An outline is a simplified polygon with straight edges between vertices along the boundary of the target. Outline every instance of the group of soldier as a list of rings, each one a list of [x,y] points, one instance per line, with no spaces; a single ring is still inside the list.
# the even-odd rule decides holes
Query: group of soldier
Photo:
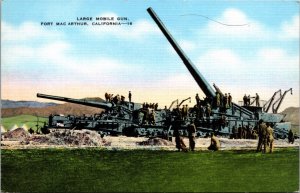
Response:
[[[142,108],[144,108],[148,109],[148,108],[156,110],[158,109],[158,103],[149,103],[145,102],[142,104]]]
[[[251,128],[253,127],[248,125],[244,126],[239,125],[239,126],[236,130],[236,128],[234,125],[232,129],[232,134],[231,138],[236,139],[257,139],[258,137],[258,131],[257,127]]]
[[[117,95],[114,96],[114,94],[111,94],[106,92],[105,94],[105,98],[106,102],[113,102],[115,104],[124,104],[125,100],[125,97],[122,95],[117,94]],[[128,95],[129,103],[131,103],[131,101],[132,95],[130,90]]]
[[[181,116],[179,117],[183,120],[186,120],[188,116],[189,109],[188,105],[183,105],[181,109],[177,104],[177,108],[173,109],[173,115],[177,116]],[[166,110],[166,107],[165,108]]]
[[[254,98],[256,103],[256,106],[259,107],[260,107],[260,98],[257,92],[255,96],[256,97],[250,97],[250,95],[247,96],[246,94],[244,95],[243,100],[244,106],[250,106],[251,105],[250,100],[252,98]]]
[[[216,93],[215,100],[216,107],[222,108],[223,109],[227,109],[231,107],[232,107],[232,97],[230,93],[226,94],[228,93],[226,93],[223,95],[217,91]]]
[[[255,151],[260,152],[266,153],[267,151],[268,148],[269,150],[269,152],[272,153],[274,148],[274,143],[273,130],[270,123],[266,123],[262,121],[264,120],[259,120],[258,135],[259,136],[257,150]]]
[[[180,119],[178,119],[173,122],[172,126],[174,130],[175,141],[177,150],[180,151],[188,152],[188,150],[193,151],[195,150],[195,146],[196,142],[195,143],[196,135],[196,127],[194,122],[190,123],[187,128],[189,143],[189,147],[188,149],[184,142],[182,136],[181,138],[179,130],[180,128]],[[209,147],[207,148],[210,150],[216,151],[220,149],[220,143],[219,139],[215,136],[213,132],[211,134],[211,143]]]
[[[196,101],[196,104],[193,109],[196,113],[196,119],[202,119],[202,120],[206,117],[210,117],[212,112],[211,107],[211,101],[207,98],[206,98],[202,101],[201,101],[199,96],[197,93],[195,97]]]
[[[256,152],[260,152],[265,153],[269,152],[272,153],[274,149],[274,135],[273,131],[272,124],[263,122],[263,120],[259,120],[258,127],[251,129],[251,127],[238,127],[238,132],[232,131],[234,136],[236,136],[236,139],[257,139],[258,136],[258,142]],[[194,121],[190,123],[187,128],[189,143],[189,149],[185,144],[182,137],[180,135],[181,122],[179,118],[172,123],[176,145],[177,150],[186,152],[195,150],[196,128]],[[214,132],[211,132],[211,142],[208,150],[216,151],[220,149],[220,142],[218,138],[214,134]],[[288,139],[289,143],[294,143],[294,133],[290,130],[288,135]]]
[[[156,121],[155,120],[155,112],[158,108],[158,103],[144,103],[143,102],[141,111],[143,114],[142,124],[145,124],[154,125]]]

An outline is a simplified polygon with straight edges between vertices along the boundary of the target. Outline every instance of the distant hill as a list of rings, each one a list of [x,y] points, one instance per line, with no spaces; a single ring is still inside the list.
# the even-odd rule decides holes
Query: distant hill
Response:
[[[36,116],[36,115],[45,117],[50,115],[51,114],[62,114],[66,115],[70,114],[73,115],[77,115],[79,116],[84,114],[89,115],[102,112],[104,110],[103,109],[76,104],[68,103],[61,104],[51,103],[41,103],[33,101],[23,101],[25,105],[26,104],[36,104],[36,106],[33,105],[17,107],[15,106],[9,108],[5,107],[7,108],[2,107],[1,112],[1,116],[4,117],[11,117],[19,115],[32,115]],[[98,97],[95,97],[91,98],[84,98],[84,100],[91,101],[100,102],[104,102],[104,100]],[[14,101],[17,102],[19,101]],[[28,102],[30,103],[25,103]],[[31,103],[34,102],[36,103]]]
[[[44,107],[36,108],[27,107],[11,108],[2,109],[1,111],[2,117],[10,117],[20,115],[35,115],[45,117],[50,115],[51,114],[59,114],[70,115],[68,114],[75,115],[84,115],[82,114],[91,115],[97,113],[99,113],[103,111],[102,109],[93,107],[89,107],[81,105],[68,103],[64,103],[66,104],[60,104],[60,105]]]
[[[299,113],[300,107],[289,107],[287,108],[279,114],[284,114],[286,115],[284,119],[286,121],[288,121],[295,125],[299,125]]]
[[[29,101],[21,101],[5,100],[1,100],[1,103],[2,109],[5,108],[14,108],[25,107],[29,107],[40,108],[45,107],[58,105],[57,103],[49,102],[45,102]]]

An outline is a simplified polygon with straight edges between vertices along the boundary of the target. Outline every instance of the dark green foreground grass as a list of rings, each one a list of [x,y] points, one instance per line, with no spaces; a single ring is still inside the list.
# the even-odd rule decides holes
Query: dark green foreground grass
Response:
[[[2,177],[1,186],[2,191],[17,192],[136,192],[204,192],[224,192],[228,191],[232,192],[236,191],[243,192],[247,191],[266,192],[290,192],[298,190],[299,184],[299,155],[298,157],[299,150],[295,148],[277,150],[272,154],[266,154],[256,153],[252,151],[227,151],[211,152],[205,151],[184,153],[180,152],[160,151],[144,151],[140,150],[126,151],[109,151],[97,149],[42,149],[20,150],[2,150]]]

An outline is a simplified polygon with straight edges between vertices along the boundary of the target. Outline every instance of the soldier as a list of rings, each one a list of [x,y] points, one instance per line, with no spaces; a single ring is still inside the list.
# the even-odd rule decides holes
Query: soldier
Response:
[[[244,139],[246,139],[246,134],[247,132],[245,127],[243,125],[242,128],[242,134],[241,138]]]
[[[125,102],[125,98],[122,94],[121,96],[121,104],[124,104]]]
[[[224,99],[223,104],[226,109],[227,107],[228,109],[228,96],[226,92],[224,97],[223,101]]]
[[[255,98],[256,102],[256,106],[259,107],[260,107],[260,102],[259,101],[260,99],[258,94],[256,92],[256,97]]]
[[[247,106],[247,98],[246,93],[243,98],[244,106]]]
[[[107,103],[109,100],[109,95],[106,91],[105,95],[105,99]]]
[[[194,123],[192,123],[188,126],[187,130],[188,129],[189,145],[191,151],[194,151],[195,145],[196,129],[196,127]]]
[[[274,143],[273,130],[270,125],[268,125],[267,130],[267,144],[270,149],[270,153],[272,153],[274,148]]]
[[[129,103],[131,103],[132,95],[130,90],[128,95]]]
[[[239,125],[238,130],[238,139],[241,139],[242,137],[242,129],[241,125]]]
[[[292,144],[294,143],[294,135],[291,129],[290,128],[288,135],[288,142]]]
[[[258,133],[259,141],[258,139],[258,144],[256,152],[262,151],[263,150],[263,152],[266,152],[267,140],[267,126],[263,121],[261,118],[259,121]],[[262,150],[262,146],[264,146],[264,150],[263,148]]]
[[[211,108],[209,104],[208,103],[206,109],[207,117],[210,117],[211,115]]]
[[[228,97],[228,103],[229,107],[232,107],[232,97],[230,93],[227,94],[229,94]]]
[[[154,125],[155,123],[155,114],[154,110],[151,110],[151,112],[149,116],[149,124]]]
[[[253,139],[257,139],[258,136],[256,130],[252,130],[252,134],[251,138]]]
[[[213,132],[211,134],[211,143],[209,147],[208,146],[208,150],[211,150],[216,151],[220,149],[220,143],[219,139],[215,136]]]
[[[158,103],[155,103],[154,108],[154,110],[157,110],[158,108]]]
[[[251,99],[250,95],[248,95],[247,100],[247,105],[245,106],[250,106],[250,97]]]
[[[251,138],[251,130],[248,124],[245,129],[246,129],[245,132],[246,133],[246,137],[244,138],[249,139]]]
[[[198,92],[195,97],[197,106],[201,105],[200,104],[200,98],[198,94]]]
[[[180,119],[178,116],[174,122],[173,122],[172,126],[174,130],[174,134],[175,138],[176,147],[178,150],[179,151],[181,150],[187,152],[187,150],[186,146],[183,141],[181,137],[180,136],[179,130],[180,128]]]
[[[220,96],[219,92],[216,92],[216,106],[219,107],[220,107],[221,102],[220,101]]]
[[[237,139],[236,128],[234,125],[232,128],[232,133],[231,138],[233,139]]]
[[[149,109],[145,107],[145,108],[142,109],[143,116],[142,123],[143,124],[147,124],[148,123],[149,113]]]
[[[113,98],[113,102],[116,104],[118,104],[120,100],[118,99],[120,98],[118,94]]]
[[[182,109],[182,116],[184,120],[186,120],[188,113],[188,105],[184,105]]]

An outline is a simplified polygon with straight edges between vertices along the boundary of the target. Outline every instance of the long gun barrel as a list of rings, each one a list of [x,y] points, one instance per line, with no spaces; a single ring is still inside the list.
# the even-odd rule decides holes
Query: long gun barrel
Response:
[[[111,103],[95,102],[91,101],[87,101],[83,99],[75,99],[64,97],[49,95],[37,93],[37,97],[42,98],[44,98],[54,100],[67,102],[77,104],[93,107],[95,107],[105,109],[110,109],[113,105]]]
[[[178,44],[174,39],[170,33],[162,22],[158,17],[151,7],[150,6],[147,10],[150,15],[155,22],[158,26],[169,42],[175,50],[195,80],[206,96],[209,98],[215,97],[215,93],[212,88],[207,82],[203,76],[196,68],[192,62],[190,60],[185,54]]]

